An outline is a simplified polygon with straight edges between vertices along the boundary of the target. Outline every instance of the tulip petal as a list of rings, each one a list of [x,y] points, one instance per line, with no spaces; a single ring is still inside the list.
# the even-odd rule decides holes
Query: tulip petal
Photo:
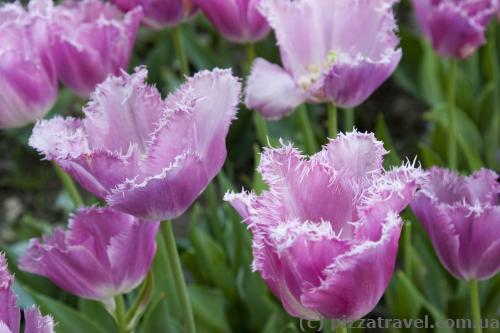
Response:
[[[132,144],[137,145],[140,150],[145,152],[150,136],[154,131],[157,123],[164,111],[165,107],[158,90],[146,84],[147,70],[143,67],[138,67],[133,75],[124,74],[119,77],[112,76],[100,85],[92,95],[89,104],[84,110],[86,117],[83,121],[89,142],[93,149],[103,149],[116,152],[126,152]]]
[[[140,216],[147,220],[169,219],[174,218],[182,214],[205,188],[208,185],[209,179],[207,172],[201,159],[198,155],[192,153],[188,153],[177,157],[175,161],[160,174],[147,178],[140,182],[133,180],[129,180],[119,185],[106,199],[107,203],[112,207],[136,216]]]
[[[17,296],[12,292],[13,277],[8,270],[6,259],[2,253],[0,253],[0,333],[3,325],[3,330],[7,332],[11,331],[16,333],[19,332],[20,322],[20,312],[17,306]]]
[[[263,59],[259,58],[254,61],[251,73],[248,79],[248,83],[246,93],[246,105],[250,108],[255,109],[262,113],[264,117],[268,119],[277,120],[288,114],[305,101],[306,97],[305,95],[296,84],[293,78],[279,66],[272,64]]]
[[[336,258],[335,262],[325,271],[326,278],[319,287],[309,289],[305,291],[301,298],[301,302],[305,306],[318,312],[327,318],[339,318],[347,320],[355,320],[363,317],[373,309],[382,296],[391,278],[395,265],[402,221],[396,214],[390,213],[387,217],[382,235],[379,240],[363,243]]]
[[[39,310],[35,307],[31,307],[31,308],[24,310],[25,324],[25,333],[54,333],[54,324],[53,319],[49,316],[42,316]]]
[[[326,99],[332,101],[337,105],[344,108],[356,107],[362,103],[384,82],[390,77],[397,67],[401,59],[402,55],[401,49],[396,50],[390,49],[387,54],[383,56],[382,60],[377,61],[361,57],[353,59],[349,58],[336,61],[326,76],[322,80],[321,95]]]

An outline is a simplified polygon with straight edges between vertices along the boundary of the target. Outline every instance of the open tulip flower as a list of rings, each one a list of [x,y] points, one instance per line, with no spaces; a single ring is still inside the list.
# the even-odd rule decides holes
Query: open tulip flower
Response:
[[[143,280],[149,270],[156,251],[156,234],[159,226],[159,222],[146,222],[129,215],[107,208],[89,208],[78,211],[69,222],[69,230],[56,229],[51,236],[44,237],[43,241],[32,239],[26,253],[21,259],[20,265],[23,270],[47,277],[56,284],[70,293],[84,298],[103,301],[107,305],[112,305],[115,296],[129,292],[138,286]]]
[[[265,149],[258,170],[270,189],[259,195],[252,193],[226,194],[226,198],[249,226],[253,236],[254,269],[260,272],[269,287],[281,301],[290,315],[308,319],[324,318],[353,320],[361,318],[373,309],[383,294],[391,278],[395,264],[402,222],[398,214],[408,205],[425,173],[418,168],[408,165],[385,172],[382,167],[383,157],[386,153],[381,142],[375,140],[374,134],[353,133],[341,134],[308,160],[289,144],[277,149]]]
[[[241,43],[250,43],[255,42],[266,37],[270,30],[269,25],[258,9],[261,0],[197,0],[201,9],[214,26],[225,38],[231,41]]]
[[[0,333],[20,333],[21,315],[20,310],[17,305],[17,298],[12,290],[12,286],[14,279],[8,270],[7,264],[4,255],[0,252]],[[24,310],[25,329],[24,330],[25,333],[54,333],[54,324],[53,319],[49,316],[42,316],[40,312],[35,306]]]
[[[395,33],[396,26],[392,8],[394,0],[261,0],[261,10],[276,34],[284,68],[260,58],[255,61],[248,82],[246,96],[246,103],[248,107],[258,110],[268,119],[279,119],[304,102],[332,102],[341,107],[355,107],[364,101],[392,74],[401,59],[401,50],[397,48],[399,41]]]
[[[139,67],[133,75],[124,74],[119,77],[110,77],[96,89],[84,111],[86,117],[82,119],[56,117],[50,120],[39,122],[34,129],[29,143],[48,159],[56,162],[90,192],[103,199],[114,208],[147,220],[160,220],[176,218],[185,211],[218,173],[224,164],[226,156],[225,139],[231,122],[235,117],[240,95],[240,82],[227,70],[203,71],[190,78],[180,89],[163,100],[156,88],[148,86],[145,82],[147,70]]]
[[[96,0],[88,0],[78,1],[66,0],[61,5],[55,6],[50,16],[51,55],[57,70],[58,75],[62,82],[83,97],[88,97],[98,84],[105,80],[109,74],[119,75],[121,69],[127,68],[140,22],[142,18],[142,10],[138,8],[124,15],[118,8],[111,4]]]
[[[142,7],[144,13],[144,17],[143,21],[150,27],[158,29],[167,26],[174,26],[193,15],[198,10],[195,1],[191,0],[112,0],[122,11],[130,11],[139,6]]]
[[[51,108],[57,98],[57,76],[49,55],[49,42],[47,37],[45,23],[41,18],[44,14],[41,8],[37,8],[37,2],[32,2],[27,12],[20,4],[4,4],[0,8],[0,128],[10,128],[23,126],[44,116]]]
[[[413,2],[418,22],[421,29],[426,36],[432,43],[434,49],[442,56],[462,59],[468,57],[474,53],[476,49],[486,42],[485,33],[486,28],[491,19],[499,9],[499,4],[498,0],[413,0]]]
[[[468,177],[464,177],[446,169],[433,168],[430,172],[428,179],[411,204],[413,210],[425,228],[443,265],[457,278],[467,280],[486,280],[500,271],[500,208],[499,201],[500,185],[497,181],[498,176],[494,171],[483,169]]]

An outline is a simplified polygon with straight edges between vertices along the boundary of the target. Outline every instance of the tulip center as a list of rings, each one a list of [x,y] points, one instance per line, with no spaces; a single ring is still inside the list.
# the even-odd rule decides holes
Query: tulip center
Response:
[[[338,53],[334,50],[331,50],[327,53],[326,60],[319,64],[310,64],[307,68],[307,72],[299,77],[298,82],[299,86],[306,92],[317,82],[323,72],[327,71],[331,68],[335,61],[338,57]]]

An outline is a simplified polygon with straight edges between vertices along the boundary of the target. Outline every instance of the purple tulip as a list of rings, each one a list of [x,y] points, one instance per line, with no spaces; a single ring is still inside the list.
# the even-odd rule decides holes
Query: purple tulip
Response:
[[[381,142],[375,140],[374,134],[353,133],[341,134],[318,153],[307,159],[291,145],[276,149],[265,149],[258,170],[270,189],[259,195],[252,193],[227,193],[225,199],[238,211],[253,234],[254,269],[259,272],[275,295],[279,298],[290,315],[312,320],[321,318],[354,320],[362,317],[371,311],[384,293],[394,269],[402,221],[398,215],[409,203],[425,174],[419,169],[408,165],[385,172],[382,167],[383,157],[386,153]]]
[[[159,222],[146,222],[129,215],[107,208],[86,208],[78,211],[69,222],[69,231],[56,229],[50,237],[44,237],[43,241],[32,239],[26,254],[21,259],[20,268],[29,272],[47,277],[63,289],[71,293],[84,298],[103,301],[107,304],[112,304],[113,297],[130,292],[140,284],[148,272],[156,250],[156,244],[155,240]]]
[[[6,128],[19,127],[35,121],[45,115],[55,102],[57,95],[57,77],[52,63],[48,55],[48,42],[45,25],[41,17],[45,14],[36,6],[44,1],[32,1],[28,12],[18,4],[4,4],[0,9],[0,128]]]
[[[463,59],[468,57],[474,53],[476,49],[486,42],[485,33],[486,28],[490,20],[497,10],[499,5],[497,0],[413,0],[418,22],[421,29],[426,36],[432,43],[434,49],[442,56]]]
[[[401,50],[396,48],[399,41],[395,33],[396,26],[392,6],[395,0],[341,0],[337,1],[325,0],[262,0],[261,10],[276,33],[284,69],[261,59],[256,60],[249,78],[246,95],[246,103],[248,107],[258,110],[268,119],[279,119],[305,101],[314,102],[332,102],[341,107],[355,107],[364,101],[392,74],[401,59]]]
[[[98,84],[105,80],[109,74],[119,75],[121,70],[127,68],[132,51],[136,35],[142,16],[142,10],[138,8],[124,15],[113,5],[96,0],[72,1],[68,0],[54,8],[50,22],[52,40],[51,55],[56,67],[59,78],[68,86],[83,97],[88,97]]]
[[[428,179],[411,204],[413,210],[423,225],[430,237],[438,255],[442,263],[452,275],[460,279],[469,280],[486,280],[500,271],[500,208],[499,201],[500,185],[497,181],[498,176],[494,171],[483,169],[468,177],[463,177],[446,169],[432,168]]]
[[[86,118],[82,120],[73,118],[64,119],[57,117],[48,121],[41,121],[35,127],[29,143],[50,160],[54,160],[84,187],[97,196],[106,200],[108,204],[117,209],[148,220],[160,220],[176,218],[186,210],[220,170],[226,158],[225,140],[230,123],[235,116],[240,94],[240,84],[229,70],[202,71],[191,78],[180,89],[163,100],[156,88],[144,84],[148,72],[143,68],[137,68],[135,74],[109,78],[97,88],[84,111]]]
[[[266,37],[270,30],[270,28],[266,20],[257,9],[262,0],[198,0],[198,5],[217,30],[226,38],[231,41],[239,43],[253,43]]]
[[[17,305],[17,296],[12,292],[13,277],[8,270],[6,260],[3,254],[0,252],[0,333],[16,333],[20,332],[20,322],[21,318],[20,311]],[[40,312],[37,308],[34,307],[24,310],[25,327],[24,333],[54,333],[54,324],[53,319],[49,316],[42,316]]]
[[[127,12],[139,6],[142,7],[144,13],[144,17],[143,21],[149,26],[156,29],[159,29],[166,26],[175,26],[196,13],[197,7],[194,0],[111,0],[122,10]]]

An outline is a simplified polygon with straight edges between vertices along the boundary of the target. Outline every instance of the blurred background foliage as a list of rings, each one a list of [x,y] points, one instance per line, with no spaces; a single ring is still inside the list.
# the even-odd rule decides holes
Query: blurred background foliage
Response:
[[[227,189],[253,188],[258,191],[263,189],[263,183],[253,174],[260,150],[252,123],[252,114],[242,106],[237,120],[233,123],[227,143],[229,154],[224,169],[186,215],[175,222],[197,325],[199,333],[252,332],[300,332],[297,320],[288,316],[257,274],[251,271],[251,237],[236,212],[221,200]],[[448,62],[437,57],[416,27],[410,1],[403,1],[397,8],[403,59],[396,72],[369,100],[354,111],[356,127],[362,131],[374,131],[390,151],[385,163],[386,169],[416,156],[423,166],[443,165],[447,155],[446,94]],[[32,127],[0,131],[0,250],[5,251],[11,264],[16,263],[29,238],[47,233],[57,226],[64,226],[73,208],[71,201],[48,162],[40,160],[40,156],[26,144]],[[404,212],[406,224],[401,243],[397,271],[383,299],[369,317],[400,318],[470,318],[467,286],[451,277],[440,264],[428,238],[411,211]],[[492,147],[498,147],[500,120],[494,112],[495,91],[490,82],[495,70],[486,46],[470,59],[460,64],[457,82],[460,169],[467,173],[483,166],[498,170],[499,152]],[[16,290],[22,307],[37,303],[44,312],[53,314],[57,322],[57,333],[115,332],[114,322],[99,303],[79,299],[62,291],[45,279],[19,271],[14,264],[11,269],[16,275]],[[245,48],[225,41],[202,16],[181,25],[182,41],[190,61],[191,72],[218,67],[231,67],[237,76],[244,77],[246,62]],[[164,96],[176,88],[182,81],[169,30],[154,31],[143,28],[139,34],[130,68],[144,64],[148,67],[150,83],[155,84]],[[169,275],[166,252],[160,237],[151,277],[153,284],[150,303],[137,332],[182,332],[177,320],[180,309],[175,298],[174,285]],[[295,113],[281,121],[268,123],[272,143],[278,138],[293,142],[301,149],[305,144],[299,114]],[[481,285],[483,318],[500,318],[500,275]],[[79,116],[85,101],[62,87],[59,99],[48,117],[58,114]],[[317,142],[326,143],[326,109],[324,105],[307,105]],[[257,56],[279,63],[279,56],[274,37],[270,37],[256,45]],[[466,332],[470,330],[435,329],[436,332]],[[340,113],[339,124],[343,123],[347,110]],[[373,330],[355,329],[351,332],[377,332]],[[132,302],[135,295],[129,295],[128,301]]]

